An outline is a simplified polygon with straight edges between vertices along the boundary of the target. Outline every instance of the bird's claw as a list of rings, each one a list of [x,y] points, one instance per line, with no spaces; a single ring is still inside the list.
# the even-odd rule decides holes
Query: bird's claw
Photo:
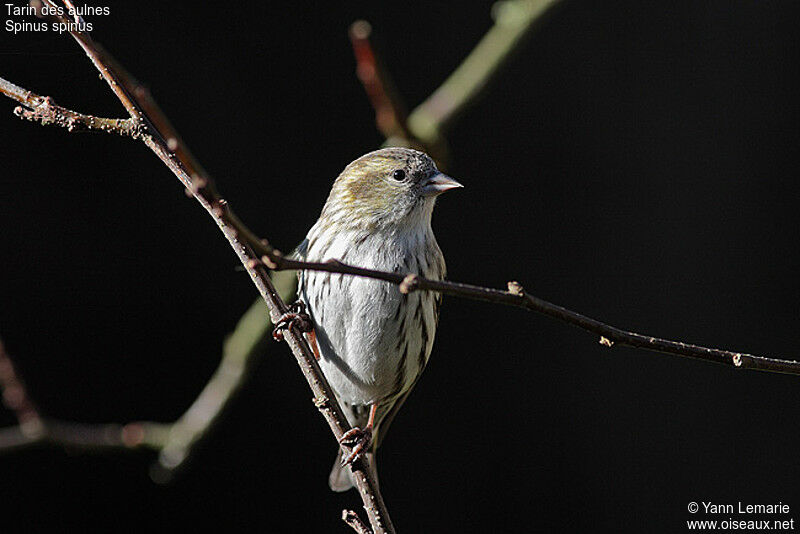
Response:
[[[360,427],[354,427],[343,435],[339,441],[340,444],[350,448],[350,453],[343,457],[341,464],[346,466],[358,460],[369,447],[372,441],[372,430],[369,426],[362,430]]]
[[[283,330],[294,327],[298,328],[301,332],[309,332],[313,330],[313,325],[311,320],[305,309],[305,304],[301,301],[297,301],[289,306],[288,311],[281,316],[276,322],[272,333],[273,337],[276,341],[283,341]]]

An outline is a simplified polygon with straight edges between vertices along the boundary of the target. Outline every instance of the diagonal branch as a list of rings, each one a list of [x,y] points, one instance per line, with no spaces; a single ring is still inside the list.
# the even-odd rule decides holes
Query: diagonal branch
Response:
[[[614,327],[535,297],[513,281],[503,290],[458,283],[427,280],[412,273],[394,273],[375,271],[332,261],[324,263],[303,262],[286,258],[247,228],[235,215],[144,88],[129,75],[85,33],[72,33],[130,114],[128,128],[162,160],[213,218],[239,257],[268,306],[272,319],[277,320],[287,307],[268,277],[268,269],[279,270],[308,269],[374,278],[398,285],[401,292],[423,290],[525,308],[563,321],[600,336],[600,343],[609,347],[617,344],[731,365],[735,367],[800,374],[800,362],[710,348],[642,335]],[[426,142],[439,139],[444,128],[479,92],[501,63],[518,44],[525,32],[551,2],[542,1],[511,0],[500,4],[496,25],[461,66],[432,97],[411,114],[408,125],[414,136]],[[338,439],[349,427],[302,334],[292,327],[285,336],[315,396],[315,402]],[[113,430],[112,446],[129,443],[149,445],[159,436],[164,436],[165,427],[140,424],[85,428],[91,439],[80,441],[56,423],[39,418],[57,441],[91,446],[99,443],[107,430]],[[60,108],[47,99],[0,79],[0,91],[26,106],[29,118],[70,128],[69,121],[48,120],[68,111],[74,119],[73,124],[88,126],[88,116]],[[352,467],[374,533],[394,531],[376,485],[362,463]],[[21,444],[30,442],[19,427],[0,431],[0,443]],[[344,520],[357,531],[367,528],[360,521],[347,514]],[[508,13],[517,14],[514,24]],[[174,458],[186,458],[179,453]],[[201,427],[189,425],[190,430]]]
[[[353,23],[350,28],[349,34],[356,62],[356,73],[364,88],[376,113],[376,125],[379,131],[388,139],[399,137],[411,141],[413,137],[407,126],[407,112],[401,102],[394,84],[383,64],[379,60],[371,39],[372,27],[367,21],[360,20]]]
[[[224,233],[226,225],[233,226],[243,242],[260,247],[261,241],[238,220],[219,196],[212,182],[151,97],[148,90],[138,82],[101,47],[86,34],[74,31],[73,35],[130,115],[131,119],[105,119],[72,111],[56,105],[52,99],[35,94],[0,78],[0,91],[24,105],[14,111],[21,118],[64,127],[70,131],[91,130],[120,134],[143,140],[183,182],[189,194],[195,196],[216,218]],[[22,433],[22,426],[0,430],[0,452],[13,447],[45,442],[94,449],[146,446],[161,451],[155,477],[164,478],[184,463],[196,442],[203,437],[245,377],[244,365],[252,356],[253,350],[229,351],[227,345],[218,370],[193,404],[179,420],[171,424],[142,422],[125,425],[84,425],[68,422],[47,420],[46,431]],[[351,37],[359,65],[359,74],[375,107],[379,127],[388,138],[388,144],[413,144],[428,151],[441,162],[446,159],[446,144],[442,138],[425,142],[415,139],[406,122],[406,114],[387,72],[382,68],[369,39],[369,25],[358,23],[351,28]],[[390,530],[391,525],[379,494],[374,498],[364,498],[364,485],[357,474],[357,485],[367,508],[379,508],[377,522],[383,515]],[[262,320],[261,328],[256,324],[242,330],[251,344],[263,339],[270,325]],[[263,295],[270,287],[259,280],[258,257],[248,258],[250,273]],[[236,235],[225,235],[243,259],[248,253],[234,244]],[[358,531],[354,513],[350,513],[348,524]],[[325,408],[328,397],[319,397],[318,406]],[[470,83],[482,85],[489,81],[473,79]],[[300,367],[314,372],[313,366],[302,363]],[[65,16],[56,17],[57,22],[70,22]],[[44,0],[48,7],[54,7],[52,0]],[[370,512],[370,521],[375,523],[375,513]],[[233,336],[239,335],[244,319]],[[489,77],[495,73],[494,69],[486,72]],[[204,204],[202,199],[217,199]],[[42,428],[45,420],[37,419]]]
[[[500,0],[492,8],[495,24],[457,68],[432,95],[408,114],[398,95],[393,81],[372,40],[372,26],[366,21],[361,20],[352,24],[349,33],[357,68],[357,74],[375,111],[377,128],[387,139],[385,144],[391,146],[407,146],[424,150],[435,159],[440,168],[445,169],[449,158],[449,151],[445,136],[447,128],[454,123],[455,118],[473,103],[495,77],[509,58],[520,46],[524,39],[559,0]]]
[[[43,422],[38,409],[30,398],[24,383],[19,376],[11,359],[6,351],[2,341],[0,341],[0,392],[2,392],[3,402],[15,415],[19,424],[11,433],[0,432],[0,449],[7,443],[14,448],[28,441],[36,439],[43,433]]]
[[[425,146],[435,146],[442,142],[445,131],[458,115],[466,109],[482,92],[513,53],[518,50],[522,41],[553,7],[561,3],[557,0],[502,0],[493,5],[492,12],[495,23],[471,52],[442,85],[411,113],[408,118],[408,125],[415,138]]]
[[[260,247],[261,241],[238,220],[218,194],[212,182],[143,86],[86,34],[74,31],[73,35],[130,115],[130,119],[106,119],[80,113],[56,105],[51,98],[37,95],[0,78],[0,91],[24,105],[14,110],[17,115],[26,119],[64,127],[70,131],[91,130],[120,134],[143,140],[181,180],[187,188],[187,193],[196,197],[212,215],[242,260],[248,256],[246,248],[235,242],[237,235],[245,237],[239,241]],[[24,432],[24,425],[0,430],[0,452],[16,447],[45,442],[91,449],[149,447],[161,451],[154,477],[164,479],[185,462],[196,442],[203,437],[246,376],[244,370],[253,353],[252,347],[264,338],[270,324],[266,320],[243,328],[244,318],[233,336],[246,335],[250,349],[228,350],[232,340],[228,341],[218,370],[193,404],[179,420],[171,424],[142,422],[123,425],[83,425],[76,423],[38,419],[38,433]],[[375,107],[379,129],[387,136],[389,144],[411,143],[430,152],[441,162],[446,159],[446,144],[443,138],[425,143],[415,139],[406,122],[406,114],[387,72],[382,68],[369,39],[369,24],[357,23],[351,28],[351,38],[359,65],[359,75]],[[369,480],[365,482],[362,474],[356,472],[356,482],[376,532],[382,531],[381,517],[390,532],[392,528],[380,495],[370,496]],[[256,256],[247,260],[248,271],[263,295],[275,293],[264,280]],[[308,351],[294,351],[313,389],[320,372],[307,359]],[[369,531],[354,512],[348,512],[344,518],[354,530]],[[335,409],[325,410],[333,396],[328,392],[315,402],[323,411],[336,417]],[[347,430],[348,426],[339,413],[340,426]],[[279,312],[283,307],[279,300],[273,303]],[[56,17],[57,22],[69,22],[65,16]],[[226,231],[226,226],[235,227],[234,235]],[[44,0],[48,7],[54,7],[52,0]],[[334,427],[334,435],[342,432]],[[296,343],[304,340],[289,338]]]
[[[342,516],[342,520],[349,526],[358,534],[371,534],[370,530],[363,522],[356,512],[349,510],[343,510]]]
[[[50,419],[43,416],[32,400],[23,381],[19,376],[2,342],[0,342],[0,385],[5,405],[14,412],[18,421],[17,426],[0,429],[0,452],[6,452],[22,447],[40,443],[58,443],[62,445],[98,449],[130,447],[147,444],[153,446],[156,442],[152,436],[161,425],[154,423],[134,423],[127,425],[87,425]]]
[[[262,242],[239,221],[216,191],[214,185],[145,88],[84,32],[71,32],[130,115],[130,119],[107,119],[79,113],[59,106],[50,98],[35,94],[0,78],[0,92],[23,104],[14,111],[21,118],[64,127],[70,131],[87,130],[121,134],[142,140],[180,179],[190,195],[195,197],[214,218],[234,248],[267,302],[273,317],[286,309],[266,276],[256,254],[247,247],[261,247]],[[171,424],[143,422],[120,425],[86,425],[37,417],[36,433],[24,425],[0,430],[0,452],[20,446],[46,442],[88,449],[148,447],[161,451],[155,477],[163,478],[182,465],[188,457],[194,444],[206,434],[246,376],[246,365],[269,330],[269,321],[263,318],[263,304],[250,310],[226,344],[224,354],[217,371],[194,403],[179,420]],[[441,161],[445,159],[446,146],[443,138],[425,143],[415,139],[406,122],[406,115],[387,72],[382,69],[369,40],[369,26],[363,23],[352,26],[351,37],[359,63],[359,73],[377,111],[379,127],[388,138],[387,144],[403,144],[410,141],[430,152]],[[309,352],[302,337],[290,331],[289,342],[316,396],[315,404],[320,408],[337,436],[349,428],[315,363],[308,358]],[[374,482],[365,477],[360,465],[355,465],[356,482],[375,532],[392,531],[391,522]],[[342,518],[357,532],[370,532],[354,512],[348,511]],[[70,23],[66,15],[47,17],[62,23]],[[261,321],[245,320],[255,313],[262,317]],[[43,0],[39,5],[56,6],[52,0]],[[474,79],[472,83],[480,85],[488,81]],[[67,7],[73,6],[69,0],[63,0]],[[83,22],[77,15],[74,21]],[[496,68],[487,72],[490,77]]]
[[[0,429],[0,453],[8,453],[20,448],[40,444],[51,444],[86,450],[127,450],[145,448],[159,451],[159,460],[151,471],[154,479],[159,482],[168,480],[184,465],[193,450],[203,437],[207,436],[245,381],[255,360],[254,355],[262,352],[272,326],[263,304],[260,300],[240,320],[235,330],[225,341],[219,366],[212,377],[192,404],[180,418],[172,423],[140,422],[94,425],[52,419],[42,415],[40,410],[36,408],[6,351],[0,342],[0,388],[8,406],[16,414],[19,424],[12,427]],[[296,277],[294,273],[286,272],[272,278],[282,297],[287,298],[295,293]]]
[[[199,167],[174,131],[161,131],[158,126],[165,128],[170,123],[146,95],[141,86],[126,73],[107,52],[96,44],[87,33],[76,30],[69,32],[86,53],[103,78],[128,112],[132,120],[141,124],[143,129],[140,138],[173,173],[215,221],[244,266],[269,309],[274,324],[289,310],[272,283],[267,270],[259,261],[247,239],[253,232],[241,237],[238,230],[244,227],[217,191],[208,175]],[[325,418],[337,441],[351,428],[330,386],[324,376],[302,332],[295,325],[289,325],[283,337],[289,345],[314,395],[314,403]],[[394,528],[374,477],[362,458],[349,465],[355,484],[361,497],[374,534],[393,533]],[[68,24],[70,20],[64,15],[58,15],[59,21]],[[52,0],[42,0],[49,7],[57,7]],[[20,93],[11,96],[25,105]]]

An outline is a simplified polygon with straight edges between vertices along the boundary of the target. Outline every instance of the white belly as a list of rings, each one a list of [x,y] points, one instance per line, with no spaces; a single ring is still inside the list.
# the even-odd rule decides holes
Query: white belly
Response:
[[[315,323],[321,356],[320,365],[332,387],[343,402],[352,405],[364,405],[384,402],[405,392],[412,384],[424,367],[432,348],[436,325],[435,295],[428,292],[414,292],[408,295],[401,294],[396,285],[373,279],[320,272],[302,273],[299,293]],[[374,269],[401,272],[417,272],[426,277],[441,279],[443,275],[443,260],[432,233],[412,236],[383,236],[376,234],[347,232],[338,234],[332,241],[314,240],[312,231],[306,257],[313,262],[335,258],[350,264]],[[432,238],[437,258],[427,258],[418,263],[416,258],[424,257],[424,250],[431,250],[425,241]]]

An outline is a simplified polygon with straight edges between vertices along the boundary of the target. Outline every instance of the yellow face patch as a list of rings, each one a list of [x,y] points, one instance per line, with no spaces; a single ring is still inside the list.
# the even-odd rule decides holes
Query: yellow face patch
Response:
[[[391,157],[372,157],[374,158],[356,160],[337,181],[341,181],[341,201],[362,206],[362,207],[380,209],[388,206],[392,203],[398,201],[397,196],[408,194],[408,187],[404,187],[399,183],[392,183],[389,177],[395,170],[402,169],[407,165],[406,161]]]
[[[354,161],[345,168],[334,184],[325,209],[330,217],[346,225],[371,228],[390,221],[396,221],[411,212],[421,198],[420,181],[436,171],[435,165],[427,155],[410,149],[386,148],[370,153]]]

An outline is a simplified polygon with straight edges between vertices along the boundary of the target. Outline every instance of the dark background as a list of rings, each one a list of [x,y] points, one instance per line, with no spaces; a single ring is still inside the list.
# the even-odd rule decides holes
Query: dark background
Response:
[[[499,287],[515,278],[534,294],[622,327],[689,342],[788,358],[799,357],[800,296],[797,211],[800,66],[797,1],[567,1],[533,34],[479,103],[467,111],[449,135],[453,161],[449,172],[467,187],[441,199],[433,224],[448,261],[450,279]],[[431,365],[394,424],[379,457],[382,489],[400,532],[684,532],[687,518],[728,519],[687,513],[688,501],[789,503],[791,514],[767,518],[800,520],[800,380],[623,348],[604,349],[591,334],[515,309],[446,297]],[[4,99],[0,132],[0,333],[44,413],[87,422],[175,419],[192,401],[218,363],[221,341],[257,294],[213,223],[155,157],[140,144],[111,136],[76,134],[18,121]],[[200,10],[195,2],[163,2],[155,9],[114,2],[109,17],[92,17],[95,37],[146,83],[245,222],[286,251],[299,242],[316,219],[333,179],[349,161],[381,144],[371,109],[355,74],[346,28],[357,17],[371,20],[386,62],[411,108],[438,86],[491,26],[490,3],[356,2],[322,8],[226,1]],[[148,479],[151,452],[83,454],[46,447],[0,456],[0,504],[5,532],[84,530],[146,531],[170,525],[267,532],[348,532],[338,519],[343,506],[360,508],[357,494],[332,495],[325,482],[336,447],[286,346],[272,345],[239,398],[178,481],[162,487]],[[71,39],[50,34],[3,35],[0,58],[2,76],[84,112],[122,116],[120,107]]]

